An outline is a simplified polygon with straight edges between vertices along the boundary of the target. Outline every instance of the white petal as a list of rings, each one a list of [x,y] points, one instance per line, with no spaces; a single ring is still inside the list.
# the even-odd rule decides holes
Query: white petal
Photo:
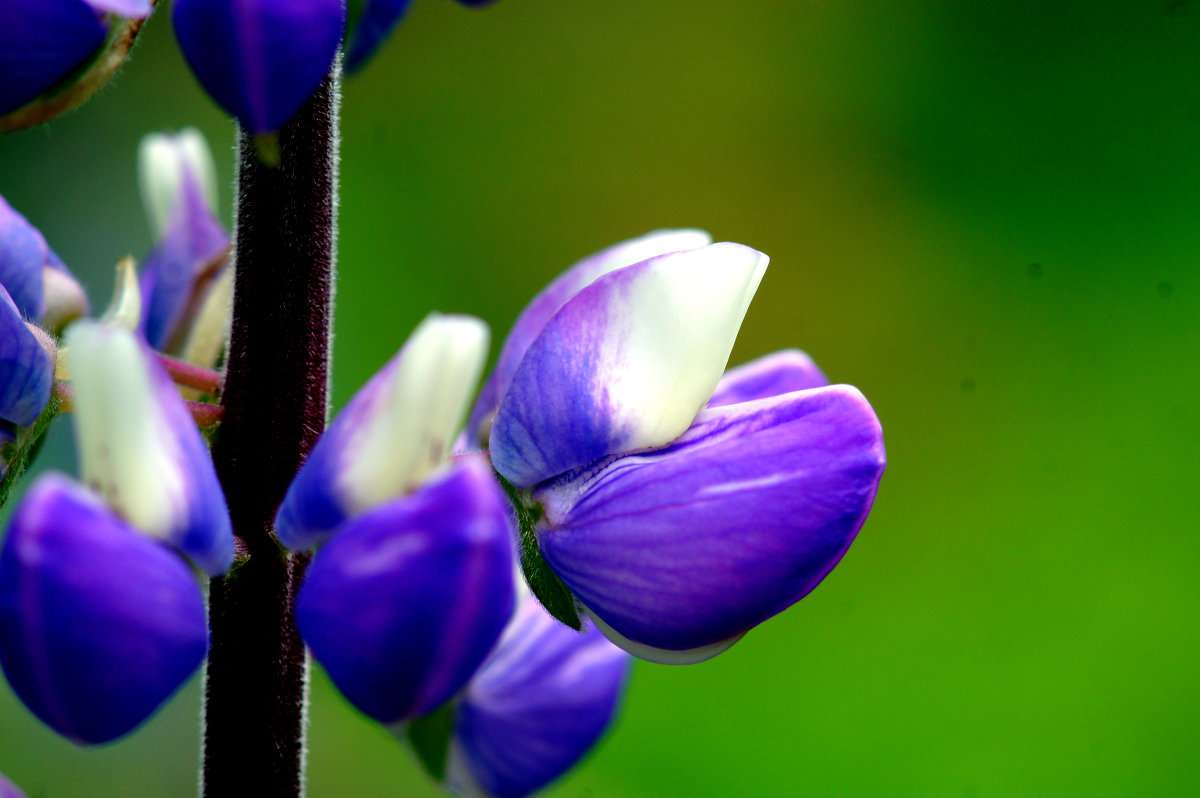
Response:
[[[203,136],[197,129],[188,127],[176,133],[156,133],[145,136],[140,144],[138,161],[139,179],[143,202],[150,220],[155,240],[161,239],[168,226],[186,174],[194,180],[211,211],[216,213],[216,174],[211,153]]]
[[[372,408],[346,441],[344,469],[339,476],[340,492],[348,501],[350,513],[361,512],[411,490],[444,462],[461,427],[488,354],[489,334],[487,326],[476,317],[434,314],[427,317],[416,329],[395,361],[390,364],[379,394],[372,400]]]
[[[708,660],[726,651],[745,636],[744,632],[711,645],[687,650],[670,650],[657,648],[629,640],[614,630],[585,607],[588,616],[600,632],[613,644],[640,659],[660,664],[673,665],[681,665],[694,664]]]

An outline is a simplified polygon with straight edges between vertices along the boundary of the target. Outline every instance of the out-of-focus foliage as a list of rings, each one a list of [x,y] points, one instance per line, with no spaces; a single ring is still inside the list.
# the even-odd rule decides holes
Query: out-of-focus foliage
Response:
[[[388,358],[430,308],[483,315],[500,339],[527,299],[560,270],[594,249],[659,227],[695,225],[770,253],[773,262],[738,340],[734,363],[790,345],[809,351],[833,381],[853,382],[869,396],[884,425],[890,460],[875,509],[844,563],[811,596],[711,663],[684,669],[638,663],[615,734],[552,795],[630,798],[670,795],[1181,795],[1200,790],[1193,754],[1199,740],[1200,510],[1190,498],[1200,466],[1200,145],[1200,2],[981,3],[622,0],[600,3],[512,0],[472,14],[452,3],[418,2],[376,60],[346,85],[334,400],[341,404]],[[144,131],[198,123],[214,143],[221,179],[230,185],[232,129],[192,83],[160,13],[119,81],[81,111],[46,128],[0,138],[0,192],[36,224],[102,307],[116,257],[150,247],[134,174],[137,144]],[[33,795],[151,796],[192,794],[196,774],[199,694],[194,685],[140,733],[112,748],[79,752],[46,731],[0,686],[0,768]],[[312,701],[310,796],[436,796],[409,755],[377,726],[355,715],[318,671]],[[65,423],[50,447],[67,457]]]

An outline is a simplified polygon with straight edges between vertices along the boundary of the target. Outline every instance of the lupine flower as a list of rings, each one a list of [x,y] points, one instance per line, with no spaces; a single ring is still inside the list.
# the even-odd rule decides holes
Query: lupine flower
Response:
[[[144,344],[125,328],[81,320],[70,327],[66,335],[75,410],[75,428],[83,481],[98,492],[115,511],[133,527],[180,550],[211,576],[226,572],[233,560],[233,537],[227,507],[207,448],[176,388]]]
[[[551,286],[518,321],[496,371],[473,414],[476,436],[490,428],[490,455],[497,470],[543,511],[536,533],[541,556],[608,638],[640,657],[663,662],[695,662],[724,651],[750,629],[808,594],[842,557],[870,510],[884,463],[881,427],[861,393],[848,386],[817,387],[824,379],[806,357],[789,352],[733,372],[719,384],[736,333],[768,261],[765,255],[735,244],[720,244],[663,255],[609,272],[587,260]],[[661,234],[639,241],[642,246],[670,239]],[[572,296],[563,286],[586,284]]]
[[[296,620],[304,640],[346,697],[366,714],[389,725],[431,710],[458,691],[485,658],[511,615],[514,603],[511,510],[484,456],[446,459],[487,355],[487,332],[481,321],[434,315],[420,325],[403,348],[347,405],[318,442],[289,489],[276,518],[276,535],[283,544],[296,550],[329,540],[316,554],[297,599]]]
[[[346,9],[344,0],[175,0],[172,17],[177,39],[190,68],[212,98],[246,129],[257,134],[275,132],[294,115],[328,74],[343,35]]]
[[[28,103],[91,59],[104,43],[113,17],[145,18],[153,9],[149,0],[6,0],[0,7],[0,115],[15,110]]]
[[[449,740],[431,740],[420,721],[408,730],[423,763],[436,777],[443,773],[446,786],[458,795],[497,798],[520,798],[540,790],[570,769],[594,746],[613,720],[629,673],[629,657],[591,627],[581,634],[554,620],[528,592],[524,592],[518,608],[495,649],[465,689],[445,709],[451,715]]]
[[[352,12],[346,38],[346,46],[345,67],[348,72],[356,71],[363,66],[375,53],[407,12],[412,0],[361,0],[357,15]],[[495,0],[457,0],[460,4],[472,7],[480,7],[491,4]]]
[[[0,553],[0,664],[18,696],[45,724],[78,743],[103,743],[126,734],[150,716],[198,668],[208,648],[204,600],[195,575],[181,554],[212,576],[224,573],[232,562],[233,539],[226,505],[203,441],[176,390],[143,343],[128,328],[81,320],[67,330],[77,441],[85,486],[53,473],[37,479],[16,509]]]
[[[143,535],[113,514],[96,495],[60,475],[46,474],[34,483],[14,514],[0,556],[0,663],[17,696],[38,718],[60,734],[78,743],[99,744],[121,737],[142,723],[196,671],[207,652],[207,635],[204,602],[197,581],[184,561],[164,545]]]
[[[143,306],[140,329],[153,348],[177,353],[184,346],[191,320],[200,312],[206,296],[221,279],[229,244],[228,236],[215,216],[216,180],[211,154],[201,134],[196,129],[186,129],[176,134],[151,134],[144,138],[139,150],[139,179],[146,208],[157,238],[156,248],[145,259],[140,278]]]
[[[26,320],[43,325],[48,330],[55,331],[72,319],[87,314],[87,302],[84,292],[58,256],[50,248],[41,233],[4,200],[0,197],[0,283]]]
[[[24,794],[2,774],[0,774],[0,798],[25,798]]]
[[[0,421],[26,427],[34,422],[48,403],[52,387],[54,365],[51,357],[36,334],[22,318],[17,307],[4,288],[0,285]]]

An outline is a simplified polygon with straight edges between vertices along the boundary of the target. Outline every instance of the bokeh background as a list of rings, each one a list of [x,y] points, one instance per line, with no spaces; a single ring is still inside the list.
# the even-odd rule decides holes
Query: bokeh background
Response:
[[[538,287],[582,255],[660,226],[697,226],[766,251],[774,259],[736,345],[734,363],[791,345],[807,349],[835,380],[860,386],[883,420],[890,463],[873,513],[842,565],[809,597],[712,662],[681,668],[639,663],[615,731],[551,796],[914,795],[1182,795],[1200,792],[1200,508],[1200,349],[1200,3],[1188,0],[831,3],[794,0],[503,0],[485,11],[422,0],[369,70],[346,83],[334,398],[339,405],[388,358],[428,309],[470,312],[489,320],[498,339]],[[44,128],[0,138],[0,192],[37,224],[102,305],[116,257],[151,245],[134,178],[137,140],[148,130],[198,124],[210,138],[228,187],[234,129],[193,84],[174,45],[167,14],[159,12],[117,84],[81,111]],[[192,796],[199,740],[197,680],[132,738],[99,750],[78,750],[41,727],[0,683],[0,767],[35,796]],[[436,796],[402,746],[343,703],[319,669],[313,679],[310,796]],[[71,469],[69,423],[56,430],[50,458]]]

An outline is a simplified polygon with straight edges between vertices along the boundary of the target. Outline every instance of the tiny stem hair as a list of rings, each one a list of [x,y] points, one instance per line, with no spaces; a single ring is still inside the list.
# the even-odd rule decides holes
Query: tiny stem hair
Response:
[[[293,620],[294,597],[309,556],[284,552],[272,535],[273,517],[289,483],[326,424],[336,231],[337,129],[340,59],[325,82],[279,134],[279,162],[269,165],[261,162],[253,135],[241,133],[237,190],[235,299],[223,399],[224,415],[214,449],[215,464],[230,508],[239,556],[229,575],[212,580],[210,598],[211,649],[206,674],[203,794],[211,798],[240,794],[272,798],[297,798],[303,794],[305,714],[307,669],[305,650]]]

